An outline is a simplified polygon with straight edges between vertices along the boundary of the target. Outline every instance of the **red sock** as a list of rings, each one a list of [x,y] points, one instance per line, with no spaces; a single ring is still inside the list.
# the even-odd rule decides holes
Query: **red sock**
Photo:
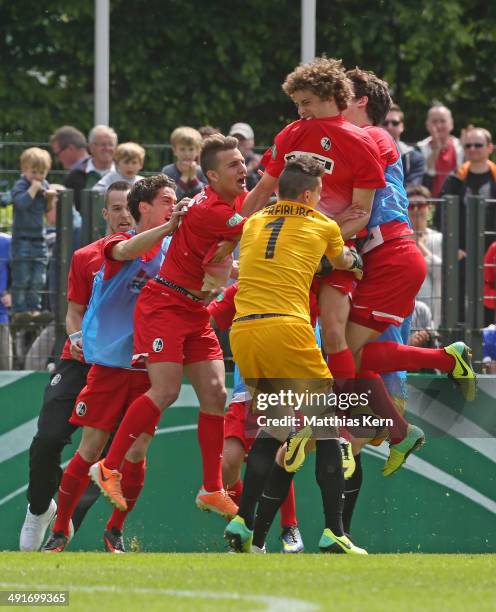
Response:
[[[407,371],[414,371],[422,369],[437,369],[443,372],[450,372],[456,364],[454,358],[442,349],[436,349],[417,347],[399,344],[392,342],[372,342],[365,345],[362,352],[361,368],[364,370],[371,370],[375,372],[383,373],[406,370]]]
[[[198,422],[198,440],[202,456],[203,468],[203,486],[207,492],[223,490],[222,471],[221,467],[224,438],[224,415],[209,414],[204,412],[200,412]]]
[[[239,504],[241,496],[243,489],[243,482],[240,478],[237,482],[230,486],[226,487],[226,489],[234,503],[239,506]]]
[[[129,514],[133,509],[143,488],[144,484],[146,469],[146,459],[135,464],[125,459],[122,469],[122,479],[121,484],[124,497],[127,503],[127,511],[114,510],[106,525],[107,530],[114,528],[122,532],[124,522]]]
[[[366,393],[368,396],[368,401],[374,413],[383,418],[391,419],[394,424],[388,427],[392,444],[396,443],[405,437],[407,433],[408,423],[398,411],[392,399],[389,394],[381,376],[374,371],[365,371],[362,369],[359,374],[360,378],[355,379],[355,392],[359,393]]]
[[[159,409],[151,399],[145,394],[137,398],[129,407],[119,427],[105,459],[104,460],[104,466],[110,469],[120,470],[122,463],[127,452],[139,435],[149,428],[150,425],[157,424],[160,419],[161,413]]]
[[[89,469],[92,464],[85,461],[77,451],[63,474],[58,493],[58,501],[57,516],[52,531],[55,532],[61,531],[68,536],[69,534],[69,523],[75,509],[89,482]]]
[[[280,508],[280,521],[281,527],[296,526],[298,524],[296,516],[295,498],[294,487],[294,483],[292,480],[288,494],[286,498],[282,504]]]
[[[333,377],[333,378],[342,380],[354,378],[356,374],[356,370],[353,355],[350,349],[348,348],[336,353],[328,354],[327,359],[327,363]]]

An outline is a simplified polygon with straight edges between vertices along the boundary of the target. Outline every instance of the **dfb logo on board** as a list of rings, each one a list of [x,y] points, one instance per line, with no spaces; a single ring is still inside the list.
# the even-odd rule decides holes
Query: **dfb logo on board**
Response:
[[[154,352],[161,352],[163,348],[164,344],[162,339],[160,338],[155,338],[152,345]]]

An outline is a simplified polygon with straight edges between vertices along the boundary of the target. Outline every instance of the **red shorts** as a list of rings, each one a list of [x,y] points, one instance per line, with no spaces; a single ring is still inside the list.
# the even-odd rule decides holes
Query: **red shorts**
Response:
[[[321,279],[321,282],[336,289],[345,295],[352,294],[358,283],[357,279],[353,273],[345,270],[334,270],[330,273]]]
[[[382,332],[391,324],[400,326],[405,318],[414,310],[415,298],[425,278],[427,270],[425,260],[414,240],[407,238],[399,238],[386,242],[363,255],[364,267],[364,275],[353,294],[352,299],[352,304],[349,320],[362,326]]]
[[[150,382],[146,371],[129,370],[107,367],[99,365],[93,365],[88,374],[86,386],[82,390],[78,396],[69,422],[79,426],[89,426],[106,431],[112,432],[117,428],[118,422],[132,402],[150,388]],[[154,435],[154,428],[145,430],[149,435]]]
[[[176,291],[151,280],[142,290],[137,302],[134,315],[134,347],[133,364],[146,358],[150,363],[161,362],[171,362],[185,364],[210,360],[223,360],[223,354],[216,335],[209,322],[209,313],[203,302],[196,302]]]
[[[231,402],[225,416],[225,423],[224,438],[234,437],[240,441],[244,448],[247,454],[250,450],[258,430],[255,417],[250,410],[251,400],[243,402]],[[248,425],[253,420],[253,426]]]

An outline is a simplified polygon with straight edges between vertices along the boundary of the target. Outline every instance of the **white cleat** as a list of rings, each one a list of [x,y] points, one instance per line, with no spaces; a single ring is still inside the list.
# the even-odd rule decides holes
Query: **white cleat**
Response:
[[[46,512],[40,515],[35,515],[31,513],[28,506],[25,519],[21,530],[19,547],[21,551],[27,552],[38,551],[43,543],[47,529],[57,513],[57,503],[52,499]]]

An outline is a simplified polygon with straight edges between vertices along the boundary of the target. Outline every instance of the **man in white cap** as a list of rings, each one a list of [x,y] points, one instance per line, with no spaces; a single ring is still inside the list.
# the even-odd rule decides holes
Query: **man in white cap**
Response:
[[[254,132],[251,126],[246,123],[239,122],[232,125],[229,132],[229,136],[235,136],[238,140],[238,147],[244,158],[247,169],[246,185],[248,190],[251,190],[256,184],[260,178],[257,172],[261,158],[258,154],[254,153],[253,148],[255,144]]]

